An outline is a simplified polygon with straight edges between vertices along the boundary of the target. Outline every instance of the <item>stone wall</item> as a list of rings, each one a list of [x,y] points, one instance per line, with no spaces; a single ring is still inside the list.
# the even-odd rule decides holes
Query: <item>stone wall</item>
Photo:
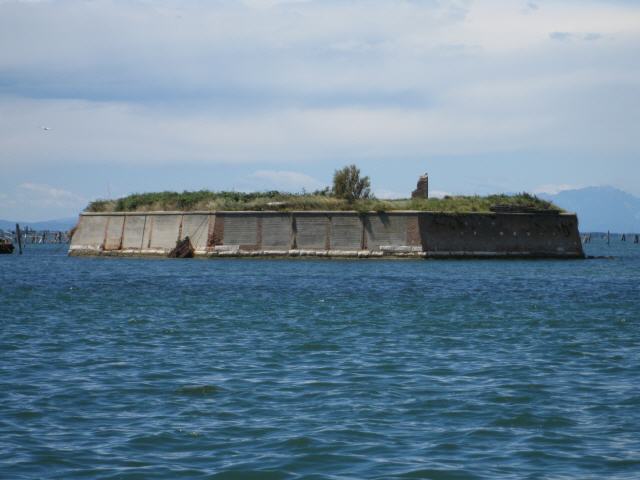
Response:
[[[541,257],[580,258],[584,256],[578,230],[578,220],[574,214],[453,214],[407,211],[360,214],[356,212],[160,212],[130,213],[82,213],[71,243],[70,255],[167,255],[178,241],[189,235],[197,257],[258,256],[401,257]]]

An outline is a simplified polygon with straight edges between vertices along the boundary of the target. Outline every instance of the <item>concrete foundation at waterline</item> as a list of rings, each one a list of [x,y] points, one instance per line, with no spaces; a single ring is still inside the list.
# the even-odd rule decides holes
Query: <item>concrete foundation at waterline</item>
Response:
[[[175,247],[177,242],[189,236],[197,257],[342,257],[365,258],[479,258],[584,258],[577,217],[573,214],[521,213],[479,213],[457,214],[409,211],[376,212],[308,211],[290,212],[213,211],[197,212],[82,213],[71,241],[69,255],[165,256]]]

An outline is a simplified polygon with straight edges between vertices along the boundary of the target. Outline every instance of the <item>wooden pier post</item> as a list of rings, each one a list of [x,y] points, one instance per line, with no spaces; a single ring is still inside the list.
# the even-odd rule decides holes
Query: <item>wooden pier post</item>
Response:
[[[22,255],[23,252],[22,247],[22,240],[20,228],[19,224],[16,223],[16,230],[15,232],[19,250],[19,254]]]

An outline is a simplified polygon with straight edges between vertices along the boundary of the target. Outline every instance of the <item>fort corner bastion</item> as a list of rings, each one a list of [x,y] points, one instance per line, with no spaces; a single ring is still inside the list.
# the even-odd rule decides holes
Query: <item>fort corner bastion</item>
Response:
[[[448,213],[417,211],[360,212],[350,211],[214,211],[164,212],[128,212],[82,213],[71,241],[69,255],[167,256],[186,236],[190,239],[194,256],[215,258],[240,257],[458,258],[552,258],[573,259],[584,258],[576,215],[556,212],[522,212]]]

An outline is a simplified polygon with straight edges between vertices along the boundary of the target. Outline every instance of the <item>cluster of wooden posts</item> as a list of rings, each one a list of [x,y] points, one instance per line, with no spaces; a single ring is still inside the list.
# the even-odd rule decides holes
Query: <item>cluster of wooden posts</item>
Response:
[[[31,231],[23,233],[23,240],[25,244],[57,244],[68,243],[69,240],[66,232],[56,231]]]
[[[591,243],[593,234],[589,233],[582,236],[582,241],[586,244]],[[629,237],[633,237],[633,244],[640,244],[640,234],[629,234]],[[606,240],[608,245],[611,243],[612,233],[608,232],[601,237]],[[620,241],[627,242],[627,234],[620,234]]]
[[[69,243],[70,239],[68,232],[60,231],[38,231],[28,228],[22,229],[19,224],[16,224],[15,231],[11,233],[15,239],[19,254],[22,254],[24,246],[28,244],[62,244]]]

